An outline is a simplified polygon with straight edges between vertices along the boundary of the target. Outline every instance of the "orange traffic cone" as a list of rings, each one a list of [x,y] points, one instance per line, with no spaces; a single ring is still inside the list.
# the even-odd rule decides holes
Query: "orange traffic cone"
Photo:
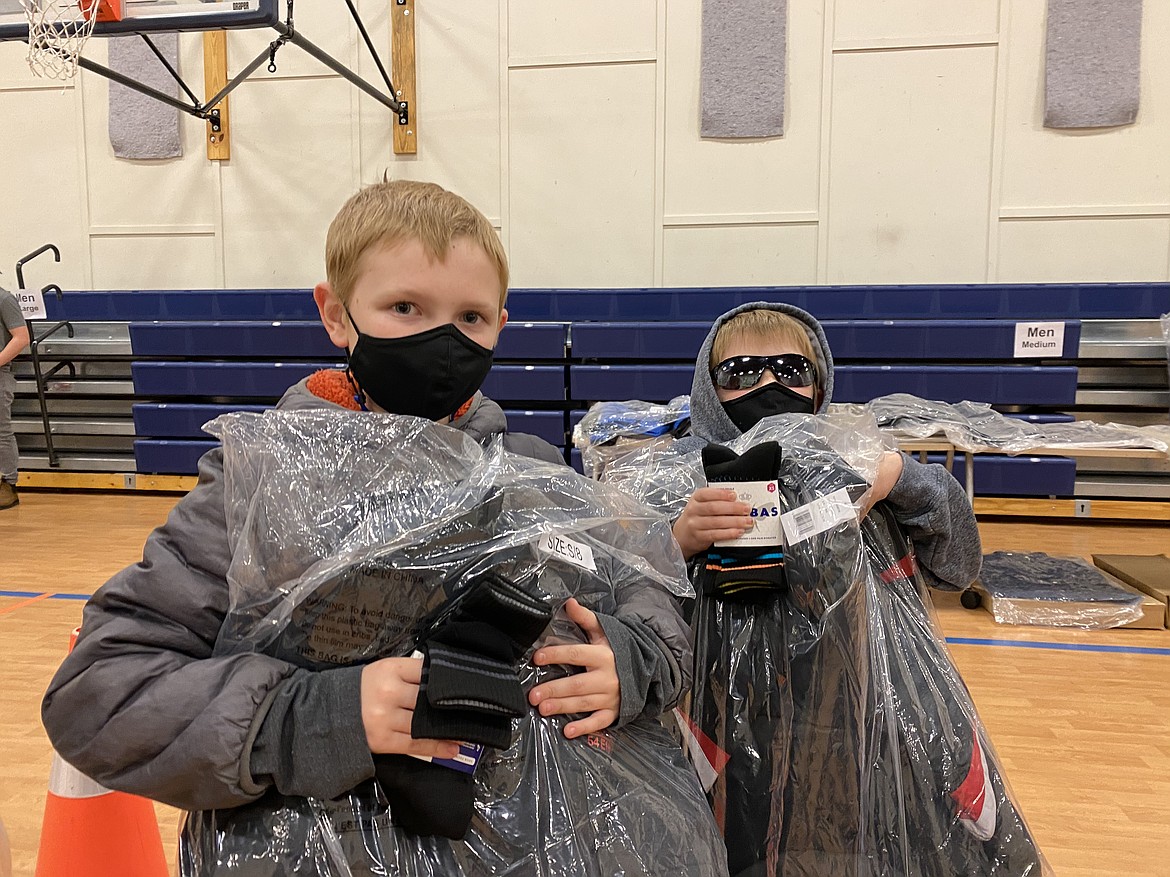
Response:
[[[168,870],[153,806],[147,799],[109,790],[84,775],[54,753],[49,782],[35,877],[166,877]],[[71,637],[70,650],[78,633],[76,629]]]

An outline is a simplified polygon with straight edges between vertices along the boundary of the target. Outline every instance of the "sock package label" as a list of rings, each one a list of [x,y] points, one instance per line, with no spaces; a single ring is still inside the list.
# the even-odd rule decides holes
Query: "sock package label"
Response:
[[[737,539],[715,542],[716,547],[752,547],[773,546],[782,545],[779,507],[778,503],[779,495],[777,481],[767,481],[739,482],[721,482],[716,486],[734,490],[737,496],[737,500],[750,506],[753,527]]]

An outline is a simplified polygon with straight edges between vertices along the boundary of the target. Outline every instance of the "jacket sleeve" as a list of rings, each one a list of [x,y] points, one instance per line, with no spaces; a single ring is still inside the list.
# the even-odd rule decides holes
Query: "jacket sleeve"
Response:
[[[614,615],[598,614],[598,619],[613,650],[621,693],[620,715],[614,726],[621,726],[641,716],[656,717],[673,707],[690,687],[692,674],[692,648],[690,632],[673,597],[659,587],[647,586],[622,595]]]
[[[507,451],[523,456],[545,462],[565,465],[565,459],[562,453],[553,446],[539,437],[524,433],[508,432],[504,434],[503,444]]]
[[[981,566],[982,552],[979,532],[973,510],[960,483],[942,466],[935,464],[923,464],[903,453],[903,472],[887,498],[899,522],[906,528],[913,544],[917,560],[931,586],[945,590],[963,590],[977,578]]]
[[[314,703],[331,700],[326,689],[348,690],[351,709],[353,682],[343,670],[312,674],[260,653],[213,657],[213,649],[228,608],[227,572],[230,560],[223,496],[221,451],[214,450],[200,461],[200,482],[146,542],[142,561],[114,576],[86,605],[78,643],[54,676],[42,703],[42,719],[54,747],[64,759],[107,787],[150,797],[183,809],[208,809],[236,806],[258,798],[270,783],[280,787],[280,779],[263,772],[255,781],[249,769],[249,748],[260,735],[272,749],[315,747],[317,759],[325,756],[309,722],[335,725],[329,734],[335,753],[358,736],[352,725],[360,725],[360,709],[348,715],[318,715],[300,725],[285,704],[302,702],[305,686],[319,691]],[[336,795],[374,773],[362,732],[359,758],[342,753],[331,771]]]

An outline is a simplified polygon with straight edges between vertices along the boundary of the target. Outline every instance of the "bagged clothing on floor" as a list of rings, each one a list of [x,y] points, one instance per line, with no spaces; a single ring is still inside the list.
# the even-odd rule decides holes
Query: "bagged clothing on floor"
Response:
[[[410,875],[414,877],[677,875],[725,875],[724,849],[699,783],[673,736],[648,711],[626,724],[568,741],[562,732],[570,716],[542,717],[523,700],[533,685],[571,672],[566,667],[535,667],[531,653],[548,642],[586,642],[561,606],[569,597],[610,616],[651,602],[654,595],[688,596],[687,574],[666,520],[613,489],[587,481],[566,468],[511,455],[496,445],[485,449],[455,430],[412,418],[339,412],[273,412],[222,416],[210,427],[224,442],[225,501],[233,558],[228,577],[230,605],[216,648],[217,655],[258,651],[319,671],[423,650],[428,715],[414,717],[482,736],[460,756],[458,770],[397,755],[410,763],[331,801],[268,794],[246,807],[188,814],[180,849],[181,873],[203,877]],[[450,811],[463,801],[470,807],[462,839],[410,832],[411,819],[459,822]]]
[[[957,877],[974,874],[1037,877],[1050,873],[1013,800],[970,696],[936,631],[908,537],[881,501],[860,520],[884,445],[875,422],[862,411],[769,417],[716,454],[687,439],[668,447],[647,443],[607,466],[607,479],[676,518],[695,488],[728,483],[723,474],[738,467],[744,483],[775,484],[775,509],[752,505],[757,530],[778,512],[775,544],[757,542],[754,548],[717,546],[691,560],[695,585],[695,688],[680,726],[726,840],[731,875],[887,877]],[[748,455],[769,442],[780,448],[774,472],[765,471]],[[779,564],[783,575],[760,573]]]

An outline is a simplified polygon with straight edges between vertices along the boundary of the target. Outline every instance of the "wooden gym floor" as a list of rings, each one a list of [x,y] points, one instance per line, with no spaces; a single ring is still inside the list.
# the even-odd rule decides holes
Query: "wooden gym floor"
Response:
[[[983,641],[950,645],[955,661],[971,689],[1021,807],[1057,877],[1167,877],[1170,866],[1170,631],[1082,631],[999,626],[985,612],[964,610],[953,595],[938,595],[936,603],[946,636]],[[115,571],[137,560],[146,534],[164,519],[176,497],[135,494],[59,494],[24,491],[18,509],[0,513],[3,554],[0,567],[0,625],[0,814],[11,838],[14,876],[32,876],[52,751],[38,719],[40,698],[66,649],[70,630],[79,623],[83,601],[68,595],[89,595]],[[981,523],[985,549],[1041,550],[1056,554],[1155,553],[1170,550],[1170,525],[1122,526],[1087,521],[1073,524],[1000,519]],[[157,809],[168,857],[173,865],[178,812],[158,804]]]

